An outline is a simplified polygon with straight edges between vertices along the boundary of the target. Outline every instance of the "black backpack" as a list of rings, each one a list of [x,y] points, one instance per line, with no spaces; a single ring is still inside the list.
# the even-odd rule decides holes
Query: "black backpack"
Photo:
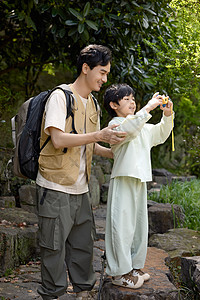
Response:
[[[47,139],[40,149],[40,144],[41,126],[44,109],[47,101],[52,92],[58,89],[62,90],[65,94],[66,97],[67,113],[66,119],[71,115],[72,117],[72,124],[73,132],[77,133],[74,127],[73,110],[72,110],[74,103],[74,96],[71,91],[63,89],[60,87],[55,87],[54,89],[42,92],[36,96],[31,98],[22,104],[16,116],[13,117],[11,121],[12,123],[12,135],[15,148],[13,160],[14,172],[15,175],[21,177],[36,180],[38,169],[38,159],[41,151],[46,145],[50,139],[50,135]]]

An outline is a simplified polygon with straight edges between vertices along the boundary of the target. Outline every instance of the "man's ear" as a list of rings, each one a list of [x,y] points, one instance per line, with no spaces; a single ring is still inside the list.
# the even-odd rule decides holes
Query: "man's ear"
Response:
[[[82,67],[82,71],[86,76],[89,69],[89,67],[87,63],[83,63]]]
[[[114,102],[111,101],[109,104],[112,109],[115,110],[118,108],[118,104]]]

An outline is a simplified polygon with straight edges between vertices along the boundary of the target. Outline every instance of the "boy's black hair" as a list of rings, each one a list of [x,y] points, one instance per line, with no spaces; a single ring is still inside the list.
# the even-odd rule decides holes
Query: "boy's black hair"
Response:
[[[81,50],[81,51],[77,60],[77,75],[78,77],[81,73],[83,64],[85,63],[89,66],[91,70],[98,65],[105,66],[112,60],[112,54],[110,49],[102,45],[90,44],[92,45],[87,46]]]
[[[135,97],[135,93],[133,89],[127,84],[113,84],[106,89],[104,96],[104,106],[108,113],[113,117],[117,116],[116,111],[111,108],[110,103],[110,102],[114,102],[118,104],[121,99],[123,99],[123,97],[128,96],[131,94]]]

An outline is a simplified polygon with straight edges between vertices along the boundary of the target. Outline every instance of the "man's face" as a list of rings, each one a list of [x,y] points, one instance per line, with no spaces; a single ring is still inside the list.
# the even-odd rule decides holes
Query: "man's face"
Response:
[[[86,83],[91,91],[95,91],[98,92],[103,84],[107,82],[107,77],[110,71],[110,62],[105,66],[98,65],[91,70],[87,64],[87,72],[85,73],[86,77]]]

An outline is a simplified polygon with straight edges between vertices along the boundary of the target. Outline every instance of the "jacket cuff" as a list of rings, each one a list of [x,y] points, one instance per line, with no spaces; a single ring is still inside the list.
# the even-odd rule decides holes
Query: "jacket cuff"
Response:
[[[174,120],[175,116],[175,112],[173,110],[173,112],[174,113],[169,116],[165,116],[163,111],[163,116],[162,117],[165,122],[171,122],[172,120],[172,116]]]

